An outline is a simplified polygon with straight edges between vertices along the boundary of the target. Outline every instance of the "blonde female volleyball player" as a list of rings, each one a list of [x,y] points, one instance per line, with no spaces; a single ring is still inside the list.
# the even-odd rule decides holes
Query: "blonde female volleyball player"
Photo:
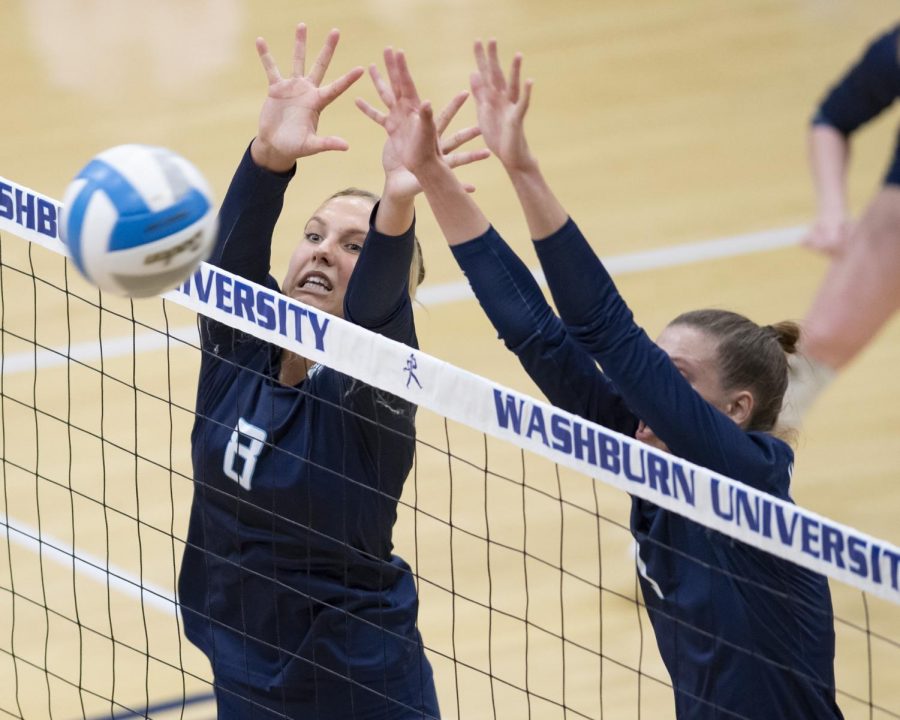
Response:
[[[882,186],[857,223],[852,222],[847,206],[846,181],[851,135],[861,126],[889,107],[900,95],[900,26],[896,26],[870,43],[860,60],[832,87],[816,111],[809,133],[810,158],[818,207],[816,219],[806,240],[809,246],[834,255],[830,269],[802,323],[804,334],[800,347],[801,354],[792,363],[791,382],[785,407],[784,425],[796,427],[821,391],[870,341],[900,307],[900,136]]]
[[[522,123],[530,97],[530,83],[520,86],[521,56],[516,56],[508,79],[500,69],[495,42],[486,51],[479,42],[475,47],[478,70],[471,79],[481,130],[489,149],[502,161],[518,194],[540,259],[563,321],[554,316],[530,273],[494,230],[436,150],[436,133],[430,106],[419,99],[402,53],[386,52],[385,58],[394,93],[388,105],[405,104],[405,122],[397,124],[363,102],[360,108],[387,129],[404,163],[418,178],[453,251],[486,312],[504,340],[553,403],[788,501],[793,451],[772,433],[787,382],[787,355],[797,338],[796,325],[760,326],[734,313],[703,310],[676,318],[654,344],[637,325],[606,270],[547,186],[526,141]],[[735,541],[640,499],[633,500],[631,527],[638,544],[642,590],[661,653],[672,680],[678,718],[841,718],[835,699],[833,614],[826,578]]]
[[[408,564],[392,553],[391,536],[399,497],[414,456],[414,405],[218,323],[201,319],[203,353],[192,442],[195,489],[179,586],[186,636],[210,657],[220,719],[290,717],[319,719],[437,717],[439,713],[432,676],[417,627],[417,595]],[[417,343],[409,291],[421,276],[420,266],[411,274],[415,251],[413,198],[421,188],[386,147],[384,154],[385,182],[381,201],[354,191],[335,194],[314,211],[293,254],[280,292],[414,347]],[[319,152],[348,149],[345,140],[317,135],[319,114],[361,76],[358,68],[323,86],[322,82],[339,38],[332,30],[311,71],[305,72],[306,27],[297,27],[292,72],[283,78],[262,39],[256,45],[269,82],[256,137],[239,165],[220,212],[220,235],[210,263],[279,291],[269,272],[271,237],[297,160]],[[278,298],[255,306],[260,317],[276,323]],[[465,98],[465,92],[452,101],[440,124],[447,124]],[[455,134],[450,148],[478,134],[475,128]],[[452,163],[463,163],[487,153],[456,154]]]

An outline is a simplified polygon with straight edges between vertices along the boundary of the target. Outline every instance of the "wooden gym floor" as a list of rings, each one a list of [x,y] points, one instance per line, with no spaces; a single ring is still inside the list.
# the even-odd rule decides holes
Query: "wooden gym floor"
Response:
[[[497,36],[504,59],[520,49],[535,86],[528,123],[529,139],[560,198],[604,258],[656,250],[662,266],[618,275],[620,289],[651,336],[680,311],[701,306],[729,307],[766,322],[801,318],[826,268],[826,260],[796,246],[674,265],[674,251],[686,244],[805,225],[814,210],[805,154],[805,129],[815,102],[873,35],[897,21],[895,3],[806,0],[681,1],[341,0],[309,4],[239,0],[5,0],[0,6],[0,175],[56,198],[90,156],[117,143],[140,142],[171,147],[201,167],[220,199],[254,128],[266,85],[252,45],[257,34],[267,38],[281,63],[288,62],[294,23],[306,21],[314,49],[331,26],[344,33],[330,74],[376,61],[385,45],[406,49],[422,94],[439,104],[467,84],[473,39]],[[97,342],[100,312],[23,273],[96,297],[57,257],[4,234],[2,245],[4,505],[10,531],[0,532],[0,714],[33,718],[104,717],[152,706],[151,717],[212,718],[207,662],[179,633],[170,601],[190,497],[188,439],[198,354],[176,343],[129,348],[135,325],[103,312],[104,382],[90,347]],[[596,522],[592,482],[529,459],[523,492],[517,453],[490,445],[491,469],[514,481],[490,478],[423,446],[394,535],[397,553],[416,563],[421,575],[421,630],[432,655],[445,717],[546,717],[671,718],[672,700],[646,618],[637,611],[627,523],[628,498],[606,488],[596,489],[601,522]],[[900,322],[895,320],[834,384],[811,413],[797,448],[794,497],[801,506],[899,544],[896,484],[900,467]],[[847,718],[900,717],[900,609],[833,583],[837,618],[839,699]],[[417,319],[423,351],[533,394],[537,391],[501,345],[473,300],[439,301],[435,290],[462,280],[425,206],[419,205],[419,229],[429,270]],[[380,130],[353,108],[352,97],[376,98],[366,78],[324,114],[320,131],[346,137],[352,151],[305,160],[290,190],[272,262],[279,278],[306,216],[332,191],[350,185],[380,189]],[[497,162],[462,170],[489,217],[531,266],[535,263],[516,200]],[[857,136],[849,190],[857,212],[877,187],[893,145],[898,116],[891,111]],[[190,315],[154,300],[135,304],[134,317],[152,327],[189,328]],[[47,347],[85,344],[83,366],[34,362],[34,340]],[[455,426],[449,432],[452,452],[479,463],[484,451],[482,436]],[[445,447],[441,420],[421,413],[420,437]],[[560,556],[566,569],[596,584],[602,567],[604,593],[559,578]],[[470,537],[487,533],[520,552],[491,549]],[[106,298],[103,304],[130,317],[129,304]],[[472,107],[465,107],[455,126],[474,123]],[[527,611],[531,629],[510,619]],[[478,603],[488,600],[497,611],[489,616]]]

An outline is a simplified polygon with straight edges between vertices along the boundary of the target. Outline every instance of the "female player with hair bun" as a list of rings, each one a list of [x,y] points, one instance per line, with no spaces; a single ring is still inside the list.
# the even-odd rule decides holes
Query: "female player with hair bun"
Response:
[[[203,351],[193,434],[194,499],[178,588],[186,636],[210,658],[220,720],[258,718],[383,719],[439,717],[439,710],[431,671],[417,626],[418,597],[410,567],[392,552],[392,533],[398,501],[413,460],[415,445],[415,405],[204,317],[199,321]],[[306,27],[297,26],[292,74],[282,77],[262,38],[256,46],[268,79],[268,95],[260,115],[259,128],[232,181],[220,213],[219,236],[210,263],[415,348],[417,343],[410,297],[424,272],[414,236],[414,198],[421,188],[386,144],[382,157],[386,180],[381,198],[356,189],[333,194],[313,213],[292,256],[281,288],[269,272],[272,234],[298,159],[321,152],[347,150],[344,139],[316,135],[320,113],[362,75],[360,67],[323,86],[322,82],[339,38],[333,29],[310,72],[305,71]],[[477,127],[458,132],[442,144],[447,152],[479,134]],[[445,128],[468,95],[462,92],[451,102],[438,124]],[[486,150],[447,156],[454,165],[486,157]]]
[[[708,309],[681,315],[668,325],[654,344],[636,323],[605,268],[550,190],[526,142],[523,124],[532,84],[520,82],[521,57],[516,55],[509,78],[500,69],[495,42],[474,45],[478,71],[471,76],[480,129],[489,149],[501,160],[516,190],[561,319],[554,315],[529,271],[504,242],[465,191],[436,149],[436,132],[429,103],[420,102],[403,54],[386,55],[394,96],[407,107],[405,122],[391,125],[373,108],[363,105],[368,115],[385,126],[403,162],[417,177],[456,258],[500,336],[551,401],[558,406],[788,501],[793,455],[791,448],[773,433],[787,383],[787,353],[794,351],[799,329],[790,323],[762,327],[735,313]],[[671,676],[678,718],[842,718],[835,701],[833,612],[826,578],[743,544],[643,500],[633,498],[631,530],[638,543],[637,561],[643,595],[662,657]]]

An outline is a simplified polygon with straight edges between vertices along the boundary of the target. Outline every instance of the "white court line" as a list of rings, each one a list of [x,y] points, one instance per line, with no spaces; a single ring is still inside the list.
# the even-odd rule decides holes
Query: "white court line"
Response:
[[[133,335],[102,339],[102,345],[96,341],[89,341],[60,346],[51,349],[11,354],[5,357],[2,362],[4,376],[23,372],[66,365],[69,359],[87,364],[102,357],[106,359],[158,350],[165,348],[170,338],[181,340],[194,346],[198,346],[199,338],[195,325],[170,329],[168,336],[161,332],[141,332]]]
[[[77,570],[84,575],[127,596],[143,601],[143,604],[170,615],[174,613],[177,602],[171,591],[154,585],[146,580],[141,581],[133,577],[130,572],[80,550],[76,553],[75,549],[68,543],[44,532],[38,533],[37,529],[19,521],[9,520],[7,516],[0,514],[0,537],[7,537],[11,543],[31,551],[68,569],[72,569],[73,561]],[[8,532],[1,528],[8,528]]]
[[[605,266],[612,276],[678,266],[718,259],[774,250],[798,244],[805,231],[803,225],[751,233],[707,241],[684,244],[652,250],[602,258]],[[431,287],[426,286],[417,292],[417,299],[424,305],[441,305],[475,297],[466,280]],[[531,269],[532,273],[542,286],[546,285],[543,273],[538,269]]]
[[[605,258],[603,262],[612,275],[621,275],[773,250],[797,244],[802,236],[805,227],[789,227],[746,234],[714,240],[687,244]],[[134,353],[155,351],[167,347],[167,336],[156,331],[115,338],[103,338],[102,344],[95,341],[73,344],[70,349],[64,345],[52,349],[11,354],[2,360],[2,373],[6,375],[65,365],[69,357],[86,364],[99,358],[110,359]],[[427,286],[418,291],[416,300],[426,306],[437,306],[474,298],[473,292],[465,280],[433,286]],[[199,343],[196,327],[192,325],[170,330],[170,335],[195,346]],[[541,285],[545,286],[544,274],[538,269],[532,269],[532,273]]]

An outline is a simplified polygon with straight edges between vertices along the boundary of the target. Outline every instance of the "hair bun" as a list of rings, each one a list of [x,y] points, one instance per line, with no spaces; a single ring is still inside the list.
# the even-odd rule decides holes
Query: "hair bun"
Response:
[[[783,351],[788,354],[793,354],[797,352],[797,346],[801,333],[800,326],[796,323],[792,321],[783,321],[772,325],[766,325],[763,329],[771,333],[773,337],[777,340]]]

